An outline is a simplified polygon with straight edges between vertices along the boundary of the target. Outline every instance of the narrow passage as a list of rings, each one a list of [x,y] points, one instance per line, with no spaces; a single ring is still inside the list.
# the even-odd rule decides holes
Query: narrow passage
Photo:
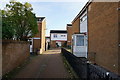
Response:
[[[45,52],[41,55],[39,55],[32,60],[31,61],[26,67],[25,65],[25,68],[20,71],[15,77],[16,78],[70,78],[70,75],[66,69],[62,60],[62,57],[60,53],[60,49],[56,49],[52,50],[49,50]]]

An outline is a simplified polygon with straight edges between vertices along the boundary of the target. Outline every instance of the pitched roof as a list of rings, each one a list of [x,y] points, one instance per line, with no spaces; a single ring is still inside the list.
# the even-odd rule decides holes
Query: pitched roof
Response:
[[[67,24],[67,26],[72,26],[72,24]]]
[[[44,17],[36,17],[37,19],[37,21],[42,21],[46,18]]]
[[[67,33],[67,31],[65,30],[50,30],[50,33]]]
[[[77,18],[81,16],[86,9],[90,4],[90,2],[91,4],[93,0],[89,0],[82,9],[77,16],[76,16],[72,22],[73,24],[74,20],[75,22]]]
[[[48,36],[46,36],[46,38],[51,38]]]

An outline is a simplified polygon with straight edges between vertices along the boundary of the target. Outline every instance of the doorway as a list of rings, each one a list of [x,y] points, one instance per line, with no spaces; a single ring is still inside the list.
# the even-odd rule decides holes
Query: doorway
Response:
[[[61,47],[61,45],[62,45],[60,41],[56,41],[56,45],[57,47]]]
[[[72,47],[73,49],[72,50],[74,51],[72,51],[75,56],[80,57],[86,57],[87,59],[87,51],[88,53],[87,48],[88,47],[87,40],[87,36],[84,34],[74,34],[73,37],[73,43]]]

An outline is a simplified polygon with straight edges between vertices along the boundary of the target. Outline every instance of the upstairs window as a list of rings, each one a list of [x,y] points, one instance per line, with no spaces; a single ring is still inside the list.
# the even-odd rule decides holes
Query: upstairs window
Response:
[[[37,21],[41,21],[40,17],[39,19],[38,17]]]
[[[61,35],[61,37],[65,37],[65,35]]]
[[[82,22],[86,20],[87,18],[87,14],[86,14],[79,20]]]
[[[57,34],[54,34],[54,38],[57,38]]]

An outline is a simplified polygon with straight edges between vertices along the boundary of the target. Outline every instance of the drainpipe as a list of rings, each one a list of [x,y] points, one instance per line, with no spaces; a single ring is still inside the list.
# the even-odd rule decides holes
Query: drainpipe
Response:
[[[88,44],[89,46],[88,39],[88,30],[89,32],[88,27],[88,7],[86,8],[87,14],[87,59],[88,57],[88,46],[89,48]]]

